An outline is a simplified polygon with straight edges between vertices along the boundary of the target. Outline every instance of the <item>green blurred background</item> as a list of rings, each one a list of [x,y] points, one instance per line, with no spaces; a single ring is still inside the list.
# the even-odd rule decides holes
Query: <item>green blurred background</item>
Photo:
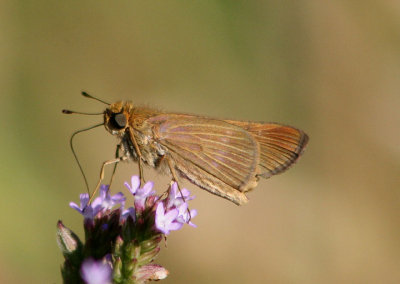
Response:
[[[80,96],[82,89],[111,102],[123,99],[169,111],[193,113],[240,120],[276,121],[302,128],[310,135],[310,142],[303,158],[287,173],[261,182],[257,189],[249,194],[250,203],[241,208],[185,183],[198,196],[191,206],[200,212],[194,220],[198,229],[189,227],[171,234],[157,261],[172,273],[164,283],[400,283],[400,277],[400,190],[400,5],[398,1],[170,1],[4,1],[0,2],[1,165],[0,283],[61,283],[60,269],[63,259],[56,243],[56,223],[59,218],[82,236],[82,218],[67,205],[71,201],[77,202],[80,193],[85,191],[84,183],[67,143],[72,132],[100,122],[100,117],[61,115],[62,108],[92,112],[103,111],[104,105]],[[92,187],[96,183],[101,162],[113,157],[116,140],[101,127],[77,137],[76,148]],[[138,170],[134,164],[124,164],[118,172],[114,191],[124,190],[122,183]],[[146,176],[154,180],[160,192],[165,189],[169,178],[156,176],[154,170],[146,169]]]

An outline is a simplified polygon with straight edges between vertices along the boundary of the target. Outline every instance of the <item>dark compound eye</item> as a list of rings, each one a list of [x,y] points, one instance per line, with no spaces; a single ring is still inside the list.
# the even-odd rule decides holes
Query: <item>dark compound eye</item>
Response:
[[[127,120],[124,114],[122,113],[115,113],[117,114],[113,114],[110,119],[110,124],[111,124],[113,128],[118,129],[122,129],[126,127],[127,121]]]

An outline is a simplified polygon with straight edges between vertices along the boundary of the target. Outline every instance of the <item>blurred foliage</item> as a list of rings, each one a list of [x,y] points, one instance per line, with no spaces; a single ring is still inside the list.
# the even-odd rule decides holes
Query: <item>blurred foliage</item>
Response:
[[[0,2],[0,79],[2,108],[1,115],[1,190],[0,283],[59,283],[62,258],[55,241],[57,219],[62,219],[75,230],[80,228],[80,215],[67,207],[70,200],[78,201],[78,193],[85,191],[84,184],[69,149],[68,140],[73,131],[98,123],[102,118],[61,115],[61,109],[68,108],[89,112],[102,110],[105,106],[78,95],[82,89],[108,101],[126,99],[171,111],[194,113],[223,118],[262,121],[277,121],[305,129],[312,139],[304,156],[295,167],[283,175],[262,182],[250,196],[250,205],[239,208],[198,189],[194,207],[198,209],[197,227],[169,237],[168,246],[158,261],[172,273],[164,283],[395,283],[400,281],[399,215],[400,107],[400,4],[395,1],[340,1],[149,1],[4,1]],[[101,162],[113,156],[116,140],[100,128],[81,135],[76,140],[77,151],[92,185],[96,183]],[[114,190],[123,190],[122,183],[137,171],[137,167],[127,163],[118,173]],[[168,181],[166,177],[153,177],[153,170],[145,170],[163,189]]]

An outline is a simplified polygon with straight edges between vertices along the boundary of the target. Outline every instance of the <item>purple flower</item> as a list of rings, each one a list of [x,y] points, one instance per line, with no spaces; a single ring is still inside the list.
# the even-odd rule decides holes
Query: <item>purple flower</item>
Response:
[[[171,187],[168,197],[167,202],[167,208],[171,208],[175,207],[176,208],[186,202],[194,199],[194,196],[190,196],[190,191],[185,188],[183,188],[180,192],[176,182],[174,182]]]
[[[114,195],[113,196],[109,194],[109,185],[101,185],[100,188],[100,196],[102,203],[103,210],[107,210],[112,209],[115,205],[120,204],[124,204],[124,203],[126,199],[124,195],[120,192]]]
[[[193,209],[194,210],[190,210],[190,215],[188,209],[188,205],[187,203],[183,203],[177,208],[178,210],[178,215],[176,219],[177,222],[184,224],[186,223],[193,227],[197,227],[193,222],[192,224],[191,219],[195,217],[197,214],[197,210]]]
[[[156,209],[155,224],[157,229],[163,233],[167,235],[173,230],[178,230],[181,228],[183,224],[178,222],[175,222],[177,217],[179,213],[178,209],[165,210],[163,202],[159,202]]]
[[[151,188],[153,188],[153,182],[148,182],[142,187],[144,188],[140,188],[140,180],[138,176],[132,176],[131,181],[131,185],[129,185],[126,181],[124,184],[134,196],[134,201],[135,207],[137,211],[143,211],[143,210],[145,206],[146,199],[150,196],[155,194],[155,191]]]
[[[88,194],[80,194],[80,206],[71,201],[70,206],[84,216],[85,243],[81,242],[75,234],[59,222],[57,227],[58,241],[66,261],[62,268],[63,279],[65,283],[75,283],[78,277],[80,282],[91,284],[111,284],[113,280],[122,283],[134,282],[143,283],[147,281],[164,279],[168,275],[168,271],[161,266],[153,263],[160,250],[159,244],[166,235],[172,231],[181,229],[185,223],[195,227],[191,221],[197,214],[196,210],[189,210],[187,202],[194,198],[187,189],[179,190],[177,183],[172,183],[168,189],[168,196],[164,193],[160,195],[155,194],[153,182],[148,182],[142,185],[138,176],[131,176],[131,183],[124,183],[133,196],[135,202],[128,202],[123,193],[110,194],[108,185],[101,185],[98,196],[91,202]],[[136,242],[136,238],[145,245],[145,250],[136,250]],[[102,248],[100,253],[103,258],[98,260],[99,254],[98,247]]]
[[[133,220],[134,222],[136,219],[136,215],[135,208],[131,207],[127,208],[129,209],[122,210],[121,217],[120,216],[120,221],[124,221],[130,216]]]
[[[111,277],[112,271],[110,265],[101,261],[96,261],[92,259],[86,259],[83,263],[81,269],[81,275],[86,284],[107,284],[111,283]]]
[[[110,195],[108,191],[110,187],[107,185],[101,185],[100,190],[100,196],[94,199],[94,201],[89,205],[89,194],[80,194],[80,206],[73,202],[70,203],[70,207],[76,210],[81,214],[87,219],[93,220],[98,213],[111,209],[117,204],[121,204],[123,207],[125,199],[124,195],[120,192],[114,195]]]
[[[80,195],[80,206],[73,202],[70,202],[70,207],[76,210],[81,214],[83,215],[85,219],[88,219],[93,220],[96,215],[103,209],[102,205],[102,201],[101,198],[97,197],[91,204],[87,204],[89,203],[89,195],[86,193]]]
[[[125,182],[124,184],[129,190],[134,196],[136,192],[139,189],[140,185],[140,180],[138,176],[132,176],[131,179],[131,186],[129,183]]]
[[[176,221],[182,224],[187,223],[195,228],[197,226],[191,222],[191,218],[195,217],[197,214],[197,210],[192,210],[188,211],[188,206],[187,202],[195,198],[194,196],[190,196],[190,191],[185,188],[180,191],[176,182],[172,184],[167,200],[166,198],[166,206],[167,210],[174,209],[178,209],[178,216],[176,217]]]
[[[153,182],[148,182],[142,187],[144,188],[139,188],[136,192],[134,202],[135,206],[137,210],[143,210],[145,206],[146,199],[150,196],[156,193],[155,192],[152,188],[153,188]]]

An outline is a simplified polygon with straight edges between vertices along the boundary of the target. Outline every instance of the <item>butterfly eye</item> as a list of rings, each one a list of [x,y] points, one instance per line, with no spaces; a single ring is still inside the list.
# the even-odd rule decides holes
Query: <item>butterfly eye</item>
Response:
[[[111,126],[116,129],[122,129],[126,127],[127,121],[126,116],[122,113],[116,113],[111,116],[110,121]]]

